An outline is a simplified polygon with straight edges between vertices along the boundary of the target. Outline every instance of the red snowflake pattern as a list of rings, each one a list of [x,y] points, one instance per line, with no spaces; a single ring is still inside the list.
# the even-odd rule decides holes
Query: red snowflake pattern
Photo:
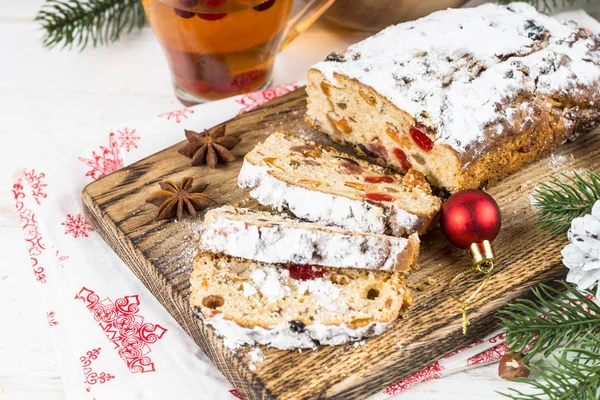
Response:
[[[245,398],[241,395],[237,389],[228,390],[230,391],[228,392],[234,397],[241,400],[245,400]]]
[[[47,318],[49,326],[53,327],[59,324],[56,320],[55,318],[55,314],[53,311],[49,311],[48,313],[47,311]]]
[[[36,277],[36,281],[43,284],[46,283],[46,276],[44,267],[39,265],[39,258],[45,249],[45,246],[42,241],[42,236],[39,230],[39,225],[36,219],[35,213],[30,209],[25,207],[24,199],[26,198],[22,179],[18,179],[13,185],[12,191],[15,204],[16,212],[19,217],[24,239],[32,266],[33,271]]]
[[[131,373],[145,373],[155,371],[155,366],[148,355],[151,351],[150,345],[162,338],[167,329],[157,324],[153,324],[145,321],[144,317],[138,314],[140,302],[137,295],[123,297],[113,301],[107,298],[103,300],[93,291],[83,287],[80,292],[74,297],[83,301],[95,320],[102,329],[106,337],[114,346],[119,356],[126,364]]]
[[[136,130],[125,127],[123,130],[117,130],[118,136],[118,140],[121,148],[122,148],[129,153],[132,149],[136,149],[138,148],[137,144],[140,139],[140,137],[136,134]]]
[[[47,184],[42,182],[42,180],[46,175],[42,172],[36,174],[35,168],[29,171],[25,170],[24,173],[26,179],[30,186],[32,191],[32,195],[35,201],[39,204],[41,204],[41,199],[47,198],[47,194],[44,192],[44,188],[48,186]]]
[[[185,108],[183,109],[177,110],[160,114],[159,113],[158,117],[166,117],[168,121],[169,120],[174,119],[176,123],[180,123],[183,119],[188,119],[188,114],[193,114],[194,110],[189,108]]]
[[[291,84],[289,85],[283,85],[265,89],[257,92],[248,93],[235,101],[243,106],[238,115],[242,114],[268,102],[269,101],[288,93],[298,88],[300,86],[295,84]]]
[[[383,393],[390,396],[395,395],[409,388],[418,383],[424,382],[429,380],[436,379],[440,378],[442,372],[445,368],[436,361],[428,366],[404,379],[401,380],[385,389]]]
[[[476,341],[469,345],[459,349],[443,357],[443,359],[447,359],[452,357],[460,353],[468,350],[474,347],[484,343],[484,341],[479,339],[479,340]]]
[[[100,352],[102,348],[97,348],[86,352],[86,355],[80,357],[81,367],[83,371],[85,378],[85,383],[89,385],[103,384],[115,378],[116,377],[108,373],[102,372],[98,373],[93,371],[91,367],[92,361],[97,359]],[[91,387],[89,387],[85,390],[90,393]]]
[[[80,161],[84,162],[91,169],[85,174],[95,180],[103,177],[124,167],[124,163],[120,155],[120,147],[119,143],[115,138],[115,134],[111,132],[109,135],[109,147],[101,146],[98,154],[93,150],[91,159],[79,157]]]
[[[67,219],[60,224],[66,228],[64,235],[71,235],[75,238],[84,237],[89,237],[89,234],[95,230],[93,228],[81,214],[71,215],[73,214],[67,214]]]

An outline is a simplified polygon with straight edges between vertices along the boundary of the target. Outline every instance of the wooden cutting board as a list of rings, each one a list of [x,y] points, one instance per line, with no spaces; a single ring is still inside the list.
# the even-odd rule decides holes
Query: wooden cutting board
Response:
[[[577,168],[599,169],[600,135],[590,133],[554,152],[554,156],[533,164],[488,191],[498,202],[502,211],[503,227],[494,243],[498,259],[493,280],[472,305],[469,314],[471,325],[466,336],[462,336],[459,306],[449,298],[447,287],[452,277],[470,265],[466,254],[448,244],[438,229],[422,237],[422,253],[419,260],[420,269],[409,277],[408,284],[421,286],[422,291],[414,290],[414,305],[404,319],[399,320],[384,334],[367,340],[364,346],[347,345],[300,352],[262,348],[266,361],[256,364],[256,370],[249,370],[248,348],[232,354],[213,331],[194,316],[188,304],[190,287],[188,282],[200,220],[168,221],[154,222],[156,208],[143,202],[158,186],[158,182],[165,179],[179,180],[192,175],[196,184],[209,183],[207,192],[219,205],[243,202],[252,206],[247,192],[238,188],[236,183],[243,156],[274,130],[281,129],[323,142],[324,138],[307,127],[304,121],[306,94],[302,88],[225,123],[227,133],[241,137],[243,141],[233,150],[238,160],[214,170],[203,167],[190,167],[189,160],[176,153],[180,143],[87,185],[82,194],[86,214],[100,234],[241,393],[249,399],[361,398],[380,390],[445,355],[497,329],[496,310],[512,300],[527,295],[529,288],[543,282],[564,276],[566,270],[561,264],[560,250],[565,244],[563,238],[550,239],[537,227],[534,210],[530,203],[530,195],[536,183],[547,179],[552,172]],[[473,288],[475,283],[463,284],[465,292]]]

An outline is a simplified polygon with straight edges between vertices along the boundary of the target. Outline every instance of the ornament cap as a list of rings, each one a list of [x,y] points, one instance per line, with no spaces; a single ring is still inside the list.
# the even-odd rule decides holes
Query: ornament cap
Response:
[[[479,269],[483,268],[487,264],[493,263],[495,260],[495,256],[491,242],[485,239],[482,243],[472,243],[469,250],[470,255],[472,260],[473,266]]]

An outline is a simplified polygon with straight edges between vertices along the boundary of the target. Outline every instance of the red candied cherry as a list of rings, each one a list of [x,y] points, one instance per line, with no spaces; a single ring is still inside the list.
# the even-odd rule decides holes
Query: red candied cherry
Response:
[[[391,196],[387,194],[371,192],[370,193],[366,193],[365,196],[366,199],[378,202],[384,201],[385,202],[390,202],[394,201],[394,197]]]
[[[189,11],[177,9],[174,9],[174,10],[176,14],[177,15],[182,18],[187,19],[194,17],[196,14],[196,13]]]
[[[325,275],[326,271],[322,268],[317,266],[306,264],[302,265],[294,264],[287,264],[286,267],[288,270],[292,279],[304,281],[308,280],[312,280],[316,279],[321,278]]]
[[[228,14],[226,13],[197,13],[198,17],[204,20],[210,21],[214,21],[219,20],[223,18]]]
[[[413,167],[411,163],[408,159],[404,151],[399,148],[394,148],[393,153],[396,158],[399,162],[405,173],[406,172]]]
[[[274,4],[276,0],[268,0],[258,5],[253,7],[254,10],[261,12],[261,11],[265,11],[272,7]]]
[[[431,151],[435,143],[427,136],[423,127],[417,125],[415,126],[410,126],[409,133],[414,142],[422,149],[428,152]]]
[[[393,183],[394,181],[393,177],[387,176],[367,176],[364,178],[366,183]]]

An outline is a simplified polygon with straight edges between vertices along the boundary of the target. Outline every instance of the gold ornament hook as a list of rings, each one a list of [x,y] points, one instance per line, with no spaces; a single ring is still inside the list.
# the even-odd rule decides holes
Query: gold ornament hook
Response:
[[[450,282],[449,287],[453,299],[461,305],[462,313],[462,332],[465,334],[470,323],[467,317],[467,308],[469,304],[480,292],[487,284],[490,281],[495,259],[492,245],[490,241],[486,240],[480,243],[472,243],[469,249],[469,253],[472,260],[472,267],[458,274]],[[456,283],[461,279],[470,274],[484,274],[485,278],[476,289],[466,300],[462,300],[455,290]]]

